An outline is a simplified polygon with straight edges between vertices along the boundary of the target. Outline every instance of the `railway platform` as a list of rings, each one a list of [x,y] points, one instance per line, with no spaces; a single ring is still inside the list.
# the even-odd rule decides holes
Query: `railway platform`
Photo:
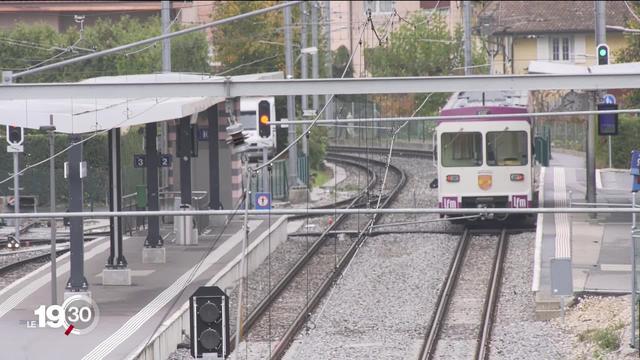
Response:
[[[109,252],[109,238],[100,238],[85,244],[85,273],[92,299],[96,302],[100,312],[98,325],[91,331],[82,335],[66,335],[63,328],[34,328],[35,310],[42,305],[51,305],[49,262],[0,291],[0,343],[3,349],[2,358],[11,359],[127,359],[143,345],[151,341],[153,333],[182,307],[196,288],[216,280],[225,271],[235,277],[237,273],[235,266],[241,252],[243,233],[241,220],[233,220],[215,242],[223,228],[219,226],[200,235],[198,245],[180,246],[173,244],[169,228],[162,229],[167,255],[167,264],[143,264],[141,256],[145,235],[124,238],[124,251],[132,276],[132,286],[103,286],[101,277]],[[271,230],[272,235],[276,227],[285,233],[300,225],[276,217],[269,222],[264,218],[253,218],[249,220],[251,250],[257,247]],[[63,301],[61,293],[69,276],[69,255],[58,257],[57,266],[58,305]],[[233,286],[233,281],[226,280],[224,287]],[[260,248],[261,256],[266,256],[264,248]],[[175,350],[175,344],[165,346]],[[205,255],[202,265],[197,265]]]
[[[620,294],[629,293],[631,284],[631,214],[610,214],[600,213],[594,219],[585,214],[545,214],[539,216],[536,234],[536,256],[534,270],[533,290],[536,295],[536,315],[542,319],[557,316],[560,312],[560,298],[552,295],[551,288],[550,262],[552,258],[567,255],[571,257],[573,288],[574,294],[585,293]],[[564,206],[577,206],[581,203],[585,203],[586,186],[585,161],[583,157],[554,151],[551,164],[540,173],[542,178],[540,195],[543,207]],[[596,172],[597,203],[631,204],[631,177],[628,170],[603,169]]]

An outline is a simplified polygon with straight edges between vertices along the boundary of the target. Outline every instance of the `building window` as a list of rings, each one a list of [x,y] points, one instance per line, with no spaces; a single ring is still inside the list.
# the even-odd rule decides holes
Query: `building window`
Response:
[[[370,10],[372,14],[381,13],[389,13],[393,12],[394,8],[394,1],[365,1],[364,4],[365,9],[365,13]]]
[[[550,42],[551,46],[551,61],[573,61],[573,37],[552,37]]]

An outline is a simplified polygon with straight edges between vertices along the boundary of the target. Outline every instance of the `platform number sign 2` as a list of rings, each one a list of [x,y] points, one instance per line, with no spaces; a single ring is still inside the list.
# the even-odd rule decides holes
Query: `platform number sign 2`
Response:
[[[172,158],[171,154],[162,154],[160,157],[160,166],[163,167],[171,167],[172,162]]]

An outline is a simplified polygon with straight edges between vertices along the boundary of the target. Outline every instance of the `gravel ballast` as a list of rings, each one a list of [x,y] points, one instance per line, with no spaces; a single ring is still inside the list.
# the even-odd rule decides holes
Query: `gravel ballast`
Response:
[[[448,262],[441,259],[450,259],[457,240],[455,236],[435,234],[431,235],[389,235],[369,238],[360,249],[344,276],[332,290],[329,298],[324,300],[313,315],[311,322],[315,328],[300,337],[286,355],[286,359],[335,359],[410,358],[417,356],[424,332],[432,311],[434,302],[447,270]]]
[[[503,278],[490,347],[490,359],[568,359],[574,345],[571,340],[562,334],[562,330],[551,321],[535,321],[535,301],[531,286],[533,267],[535,233],[531,232],[510,236],[503,272]]]

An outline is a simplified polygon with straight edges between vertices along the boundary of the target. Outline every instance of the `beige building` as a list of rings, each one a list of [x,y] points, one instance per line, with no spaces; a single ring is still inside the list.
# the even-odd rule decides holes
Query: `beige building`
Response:
[[[449,30],[452,34],[462,19],[461,1],[330,1],[331,50],[335,50],[344,45],[350,54],[355,52],[353,59],[354,76],[365,76],[362,55],[362,48],[368,48],[378,46],[378,39],[364,36],[362,46],[357,46],[363,29],[363,25],[367,19],[367,14],[370,9],[373,23],[378,33],[383,34],[388,30],[392,31],[399,28],[401,20],[396,16],[392,18],[395,10],[399,16],[405,19],[415,12],[427,12],[436,11],[444,16],[449,26]]]
[[[594,65],[596,61],[595,26],[595,16],[594,1],[491,1],[479,15],[478,26],[484,34],[489,34],[489,46],[497,53],[493,61],[494,74],[522,74],[527,73],[529,62],[534,60],[583,65]],[[624,3],[619,1],[606,1],[606,25],[611,26],[625,26],[630,15]],[[611,51],[610,62],[615,64],[617,52],[627,45],[623,32],[607,29],[606,39]]]

